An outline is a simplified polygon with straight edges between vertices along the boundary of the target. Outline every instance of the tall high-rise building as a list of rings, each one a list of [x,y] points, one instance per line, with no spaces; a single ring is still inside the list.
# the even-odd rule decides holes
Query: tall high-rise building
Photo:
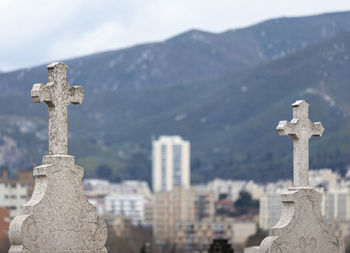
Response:
[[[179,136],[160,136],[158,140],[153,141],[152,145],[153,159],[152,177],[153,185],[153,192],[166,191],[171,191],[175,187],[181,187],[188,188],[190,185],[190,143],[184,140]]]

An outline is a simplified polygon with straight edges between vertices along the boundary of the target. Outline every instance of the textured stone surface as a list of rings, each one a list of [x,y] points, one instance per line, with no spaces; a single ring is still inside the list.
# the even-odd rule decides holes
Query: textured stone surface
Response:
[[[321,210],[322,194],[318,192],[312,187],[309,186],[308,179],[308,166],[309,162],[308,157],[308,140],[312,135],[321,136],[324,130],[320,122],[311,123],[308,118],[308,104],[304,101],[300,100],[293,104],[293,119],[291,123],[282,120],[277,127],[278,132],[282,135],[291,135],[294,141],[294,174],[295,186],[291,188],[285,193],[281,195],[283,206],[283,213],[278,223],[270,230],[270,236],[264,239],[261,244],[259,250],[260,253],[345,253],[344,244],[334,235],[334,232],[322,215]]]
[[[83,92],[81,87],[70,87],[66,80],[66,73],[67,67],[62,63],[55,63],[48,66],[49,76],[49,81],[46,85],[40,84],[35,84],[31,92],[34,102],[46,102],[49,108],[49,155],[43,157],[43,165],[34,168],[35,187],[32,197],[23,207],[23,215],[17,217],[11,222],[9,235],[11,244],[10,253],[69,253],[104,253],[108,251],[104,247],[107,237],[107,229],[103,220],[97,216],[96,209],[87,201],[82,189],[83,168],[75,165],[73,156],[67,155],[68,146],[67,139],[67,106],[71,103],[81,103],[83,99]]]
[[[281,195],[283,206],[283,211],[282,216],[278,223],[271,229],[270,236],[264,239],[260,246],[260,253],[344,253],[345,251],[343,244],[334,234],[334,232],[321,213],[321,208],[322,194],[311,188],[310,189],[302,188],[304,189],[291,188],[289,191]]]
[[[70,87],[67,81],[67,66],[62,63],[54,63],[47,66],[48,70],[48,82],[46,85],[40,84],[34,84],[31,93],[34,103],[47,102],[49,113],[49,154],[59,154],[66,155],[68,151],[68,141],[67,118],[67,108],[70,103],[77,104],[81,104],[84,97],[83,89],[79,86]]]
[[[284,121],[280,121],[277,127],[277,129],[280,135],[289,135],[293,138],[294,174],[294,186],[298,187],[301,186],[309,186],[309,139],[313,136],[322,136],[324,129],[321,122],[311,123],[308,117],[308,104],[302,100],[298,100],[292,105],[293,109],[293,118],[291,122]]]
[[[259,253],[259,247],[249,247],[244,249],[244,253]]]

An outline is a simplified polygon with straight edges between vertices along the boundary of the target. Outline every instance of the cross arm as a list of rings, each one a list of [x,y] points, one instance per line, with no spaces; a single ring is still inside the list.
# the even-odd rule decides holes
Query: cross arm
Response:
[[[46,85],[45,85],[41,83],[36,83],[38,84],[34,84],[32,90],[31,89],[31,94],[32,98],[35,103],[47,102],[51,102],[52,100],[50,89],[52,87],[53,83],[49,83]]]
[[[69,88],[69,101],[73,104],[81,104],[83,102],[84,96],[84,92],[81,86],[73,86]]]
[[[322,135],[324,131],[324,127],[323,127],[321,122],[315,122],[314,124],[313,122],[311,129],[313,137],[314,136],[322,136]]]
[[[292,120],[291,122],[285,121],[280,121],[276,129],[277,129],[278,132],[280,136],[293,135],[297,134],[296,133],[295,128],[297,121],[298,120]]]

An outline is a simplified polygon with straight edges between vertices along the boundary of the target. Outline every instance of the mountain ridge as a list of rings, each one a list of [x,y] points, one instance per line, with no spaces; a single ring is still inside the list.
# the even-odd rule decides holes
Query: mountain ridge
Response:
[[[344,170],[349,163],[350,151],[341,135],[349,132],[347,116],[350,106],[346,98],[348,87],[346,81],[350,78],[345,68],[349,55],[349,12],[308,17],[301,22],[298,18],[269,21],[238,31],[213,34],[194,30],[162,42],[136,46],[131,48],[92,55],[64,61],[69,66],[68,79],[71,85],[83,85],[86,97],[82,105],[69,107],[70,152],[77,157],[77,162],[86,168],[86,176],[96,176],[96,167],[110,167],[114,174],[112,179],[133,178],[150,180],[150,141],[152,135],[179,134],[192,142],[192,168],[193,182],[203,182],[214,176],[250,179],[265,181],[289,177],[291,173],[291,141],[287,138],[277,137],[275,129],[277,121],[291,116],[291,103],[300,98],[306,98],[310,105],[310,119],[326,120],[326,136],[311,141],[311,166],[316,167],[323,165]],[[23,150],[32,163],[40,164],[41,156],[47,152],[47,109],[45,104],[37,105],[31,101],[30,92],[33,83],[47,83],[47,71],[43,65],[38,67],[0,74],[0,133],[17,141],[17,148]],[[31,166],[26,162],[18,166],[9,161],[0,161],[0,166],[9,166],[13,168],[22,168]],[[336,140],[329,153],[324,154],[324,147],[330,147],[331,137]],[[267,176],[262,173],[267,170],[273,171]]]

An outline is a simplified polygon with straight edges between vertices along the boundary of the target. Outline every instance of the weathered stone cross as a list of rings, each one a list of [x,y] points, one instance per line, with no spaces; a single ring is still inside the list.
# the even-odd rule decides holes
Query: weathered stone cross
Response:
[[[309,186],[309,139],[313,136],[322,136],[324,129],[321,122],[317,122],[313,123],[309,120],[308,115],[308,106],[310,105],[303,100],[299,100],[292,104],[293,110],[293,118],[291,122],[284,121],[280,121],[277,127],[279,134],[283,136],[290,135],[293,139],[293,145],[294,185],[296,187],[304,187]]]
[[[43,157],[43,164],[34,168],[33,173],[35,180],[35,188],[30,200],[23,205],[22,215],[15,217],[10,223],[9,235],[11,246],[9,253],[106,253],[105,243],[107,239],[107,227],[102,218],[97,215],[95,207],[89,203],[84,194],[81,181],[84,174],[84,169],[74,163],[74,156],[68,155],[67,107],[70,103],[77,104],[82,103],[84,96],[82,88],[77,86],[70,87],[67,81],[67,66],[62,63],[54,63],[47,66],[49,74],[47,85],[34,84],[31,95],[35,103],[45,102],[49,109],[49,154]]]
[[[34,85],[31,91],[31,95],[35,103],[46,102],[49,112],[49,155],[66,155],[68,152],[68,139],[67,116],[67,108],[70,103],[77,104],[81,104],[84,98],[84,92],[80,86],[75,86],[71,87],[67,82],[67,67],[64,63],[58,62],[60,63],[53,63],[47,66],[48,70],[48,82],[45,86],[41,83]]]

